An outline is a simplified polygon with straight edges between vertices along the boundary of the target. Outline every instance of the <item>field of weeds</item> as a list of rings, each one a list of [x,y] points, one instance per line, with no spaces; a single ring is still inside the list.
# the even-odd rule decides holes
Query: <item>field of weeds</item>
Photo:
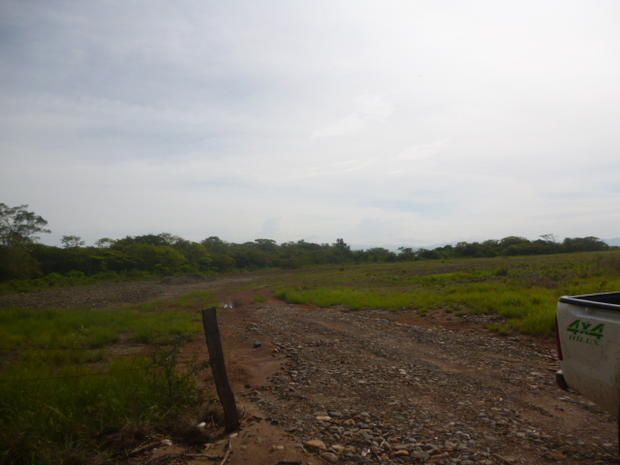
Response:
[[[276,297],[293,304],[312,304],[324,307],[343,305],[353,310],[362,309],[417,310],[421,315],[439,309],[457,314],[470,313],[485,313],[498,315],[504,318],[503,322],[494,324],[490,327],[503,333],[515,331],[531,334],[547,335],[553,331],[557,299],[562,295],[572,295],[620,290],[620,251],[604,252],[549,255],[541,256],[443,260],[371,265],[345,265],[292,274],[273,283]]]
[[[4,308],[0,312],[0,464],[32,464],[115,463],[125,451],[150,432],[167,429],[186,414],[199,408],[202,401],[196,375],[206,367],[196,361],[179,360],[179,353],[184,343],[201,330],[199,309],[214,303],[213,292],[199,291],[177,298],[136,305],[104,309],[48,309]]]

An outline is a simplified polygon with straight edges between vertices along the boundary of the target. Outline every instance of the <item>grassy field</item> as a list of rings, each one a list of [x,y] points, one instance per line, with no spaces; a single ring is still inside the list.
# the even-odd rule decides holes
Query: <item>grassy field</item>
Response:
[[[271,282],[277,297],[294,304],[307,303],[324,307],[343,305],[351,309],[387,309],[391,310],[416,309],[422,314],[438,309],[459,313],[492,313],[505,317],[505,323],[493,324],[493,329],[506,333],[514,330],[531,334],[550,334],[553,330],[556,304],[559,296],[620,290],[620,251],[521,257],[510,257],[425,261],[402,263],[367,265],[347,265],[291,274]]]
[[[214,295],[209,292],[196,292],[180,298],[114,309],[70,309],[56,310],[0,309],[0,450],[0,464],[36,464],[115,463],[113,454],[123,450],[117,443],[125,441],[130,445],[145,432],[166,428],[188,412],[193,411],[202,403],[195,374],[205,366],[190,363],[179,366],[177,358],[181,345],[201,329],[198,309],[214,304]]]

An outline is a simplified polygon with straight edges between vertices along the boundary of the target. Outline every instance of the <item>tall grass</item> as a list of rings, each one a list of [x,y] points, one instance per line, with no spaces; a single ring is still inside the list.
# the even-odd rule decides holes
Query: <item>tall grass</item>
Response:
[[[158,425],[169,424],[182,413],[201,404],[200,392],[192,371],[184,372],[177,369],[175,355],[168,354],[153,358],[139,357],[114,361],[107,367],[94,369],[74,364],[66,365],[60,368],[30,362],[4,370],[0,375],[0,463],[8,465],[33,464],[47,465],[81,463],[92,463],[97,455],[102,462],[113,460],[113,454],[106,449],[105,438],[120,432],[129,423],[148,429]]]
[[[183,342],[200,330],[198,309],[211,305],[215,297],[211,292],[197,292],[179,298],[114,309],[41,310],[25,309],[0,309],[0,464],[50,464],[115,463],[124,451],[112,446],[113,438],[131,426],[138,432],[166,427],[188,412],[195,411],[201,400],[195,375],[202,366],[194,364],[178,366],[177,357]]]

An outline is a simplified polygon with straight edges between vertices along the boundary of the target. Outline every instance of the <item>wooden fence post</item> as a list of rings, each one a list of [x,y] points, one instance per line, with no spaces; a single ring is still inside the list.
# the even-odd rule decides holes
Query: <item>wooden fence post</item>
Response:
[[[216,306],[202,311],[203,326],[209,353],[209,359],[219,399],[223,407],[225,427],[226,432],[230,432],[239,428],[239,420],[233,392],[230,386],[227,376],[216,313]]]

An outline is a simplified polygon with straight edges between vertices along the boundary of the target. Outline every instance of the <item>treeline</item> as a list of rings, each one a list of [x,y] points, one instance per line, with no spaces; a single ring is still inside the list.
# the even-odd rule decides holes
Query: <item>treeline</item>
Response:
[[[318,244],[304,241],[277,243],[270,239],[259,239],[239,244],[224,241],[214,235],[199,242],[193,242],[167,233],[143,235],[116,240],[105,238],[98,240],[94,246],[86,246],[79,236],[67,235],[61,238],[62,247],[48,246],[36,242],[38,233],[49,233],[46,220],[28,209],[28,204],[12,207],[0,202],[0,281],[23,280],[45,276],[44,286],[61,284],[64,277],[80,278],[86,276],[95,276],[103,278],[202,273],[218,273],[236,270],[253,270],[269,268],[290,269],[313,265],[355,263],[409,261],[424,259],[442,259],[464,257],[491,257],[501,255],[523,255],[606,250],[609,246],[596,237],[566,238],[560,243],[550,234],[533,241],[515,236],[481,242],[462,242],[433,249],[417,249],[402,247],[396,252],[380,247],[354,251],[342,238],[331,244]]]
[[[0,280],[33,278],[53,274],[93,275],[136,274],[169,275],[199,273],[203,274],[242,270],[254,270],[268,268],[290,269],[314,265],[356,263],[408,261],[427,259],[446,259],[464,257],[484,257],[543,254],[585,251],[601,251],[611,248],[597,237],[567,238],[560,242],[550,239],[530,240],[515,236],[481,242],[461,242],[432,249],[417,249],[402,247],[395,252],[380,247],[354,251],[342,238],[331,244],[320,244],[303,241],[279,243],[269,239],[257,239],[251,242],[237,243],[227,242],[213,236],[199,242],[194,242],[169,234],[164,233],[155,235],[151,234],[115,240],[102,238],[93,246],[87,246],[76,236],[64,236],[62,248],[28,241],[0,245]]]
[[[561,242],[556,241],[552,235],[545,235],[540,239],[531,241],[525,238],[514,236],[506,237],[500,240],[488,240],[481,242],[460,242],[455,245],[448,245],[430,250],[424,249],[419,249],[413,252],[416,258],[432,259],[443,258],[476,257],[512,256],[521,255],[533,255],[566,253],[590,251],[603,251],[611,248],[608,244],[596,237],[591,236],[579,238],[566,238]]]

